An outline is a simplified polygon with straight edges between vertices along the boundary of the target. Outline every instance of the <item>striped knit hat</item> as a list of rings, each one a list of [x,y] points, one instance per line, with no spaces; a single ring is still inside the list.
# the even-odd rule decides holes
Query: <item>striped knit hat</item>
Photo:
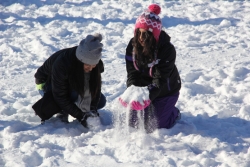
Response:
[[[158,43],[160,33],[161,31],[162,25],[160,17],[158,15],[161,11],[161,9],[159,5],[155,4],[152,4],[138,17],[135,24],[135,28],[134,32],[137,30],[135,29],[141,28],[149,31],[153,33],[154,37]]]

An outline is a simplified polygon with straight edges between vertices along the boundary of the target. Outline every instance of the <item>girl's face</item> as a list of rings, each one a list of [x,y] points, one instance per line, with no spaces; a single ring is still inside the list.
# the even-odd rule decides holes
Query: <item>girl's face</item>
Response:
[[[91,70],[97,66],[95,65],[83,64],[83,68],[85,73],[89,73],[91,71],[93,71]]]
[[[138,40],[142,47],[143,46],[146,44],[144,43],[147,37],[148,37],[147,30],[140,28],[139,31],[139,36]]]

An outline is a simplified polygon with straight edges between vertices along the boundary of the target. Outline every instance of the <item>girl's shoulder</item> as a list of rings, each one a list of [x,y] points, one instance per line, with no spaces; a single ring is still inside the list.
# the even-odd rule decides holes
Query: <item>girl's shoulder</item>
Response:
[[[159,37],[159,43],[163,42],[167,42],[165,41],[170,42],[171,38],[166,32],[167,31],[162,30]]]
[[[131,38],[127,46],[126,51],[128,52],[132,52],[133,48],[133,38]]]

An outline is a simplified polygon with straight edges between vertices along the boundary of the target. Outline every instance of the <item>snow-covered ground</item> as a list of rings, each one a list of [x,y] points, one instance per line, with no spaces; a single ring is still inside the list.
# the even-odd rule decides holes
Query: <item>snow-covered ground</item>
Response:
[[[250,2],[244,1],[206,1],[201,0],[185,1],[105,0],[0,0],[0,7],[0,166],[13,167],[50,167],[54,166],[119,167],[144,167],[190,166],[250,167],[250,73]],[[122,95],[126,87],[126,75],[124,55],[126,46],[132,36],[135,20],[148,5],[153,2],[158,3],[162,8],[161,16],[163,24],[177,50],[177,64],[183,82],[177,107],[181,110],[182,118],[171,130],[161,129],[147,135],[143,130],[130,130],[112,119],[127,112],[117,102],[117,98]],[[65,124],[53,118],[44,125],[40,125],[40,119],[35,115],[31,107],[40,97],[35,87],[34,74],[37,68],[54,52],[61,49],[77,45],[86,35],[98,32],[103,35],[105,71],[102,76],[103,82],[103,92],[107,98],[107,106],[100,111],[101,121],[89,120],[93,127],[88,131],[72,118],[70,124]]]

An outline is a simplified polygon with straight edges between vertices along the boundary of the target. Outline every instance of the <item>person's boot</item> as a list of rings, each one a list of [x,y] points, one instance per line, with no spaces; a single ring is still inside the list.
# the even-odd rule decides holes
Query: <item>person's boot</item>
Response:
[[[173,124],[168,128],[166,129],[171,129],[181,118],[181,114],[179,109],[176,107],[175,107],[178,113],[178,114]]]
[[[69,123],[68,118],[68,114],[66,112],[62,111],[56,115],[56,118],[59,118],[62,122]]]
[[[176,121],[180,120],[181,119],[181,115],[180,110],[176,107],[175,107],[178,111],[178,115],[176,119]]]

